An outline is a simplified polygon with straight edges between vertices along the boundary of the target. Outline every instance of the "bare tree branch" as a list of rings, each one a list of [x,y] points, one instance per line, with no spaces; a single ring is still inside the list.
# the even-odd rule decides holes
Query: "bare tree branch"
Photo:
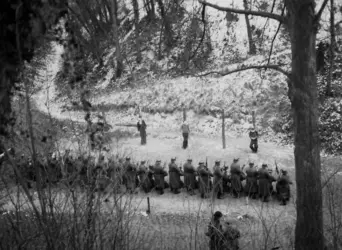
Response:
[[[274,42],[279,32],[281,27],[281,23],[279,23],[277,30],[273,38],[271,43],[271,47],[269,53],[268,61],[267,64],[269,64],[271,59],[271,57],[273,50]],[[282,17],[284,14],[285,8],[285,4],[282,10],[282,15],[281,13]]]
[[[328,2],[328,0],[324,0],[324,1],[321,7],[315,17],[315,20],[318,21],[319,21],[323,11],[324,11],[325,8]]]
[[[227,11],[239,14],[246,14],[250,15],[259,16],[276,20],[282,23],[286,22],[286,18],[280,15],[274,14],[269,12],[257,11],[248,10],[231,8],[229,7],[224,7],[213,4],[208,2],[204,0],[198,0],[199,2],[200,3],[209,6],[218,10],[224,11],[228,12]]]
[[[243,66],[243,67],[232,70],[222,71],[211,71],[203,74],[197,75],[195,76],[200,77],[206,76],[212,74],[218,74],[222,76],[225,76],[230,74],[239,72],[252,69],[272,69],[279,72],[283,74],[290,79],[291,77],[291,73],[288,72],[280,67],[280,65],[270,65],[266,64],[268,65],[257,65]]]

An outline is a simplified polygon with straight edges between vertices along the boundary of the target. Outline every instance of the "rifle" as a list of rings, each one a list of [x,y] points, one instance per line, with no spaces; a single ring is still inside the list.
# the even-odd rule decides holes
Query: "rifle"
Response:
[[[278,167],[276,160],[275,159],[275,163],[276,169],[275,167],[276,172],[278,175],[279,176],[280,175]]]
[[[208,161],[206,156],[206,165],[205,165],[208,170]]]

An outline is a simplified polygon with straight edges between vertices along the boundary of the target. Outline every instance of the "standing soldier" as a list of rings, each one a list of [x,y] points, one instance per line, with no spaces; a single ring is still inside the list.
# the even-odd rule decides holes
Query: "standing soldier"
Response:
[[[255,200],[258,192],[258,185],[257,181],[258,173],[256,169],[254,167],[254,163],[252,162],[249,163],[249,167],[246,171],[247,178],[246,176],[246,178],[245,193],[247,197],[250,197]]]
[[[214,178],[213,183],[214,197],[216,197],[218,199],[222,199],[223,191],[223,178],[224,174],[221,169],[220,166],[220,161],[215,161],[215,164],[213,168],[213,172]]]
[[[251,149],[255,154],[258,150],[258,133],[255,129],[254,126],[249,133],[250,141],[251,139],[250,146]]]
[[[181,129],[183,137],[183,144],[182,148],[185,149],[188,147],[188,140],[190,131],[189,126],[187,122],[188,121],[184,121],[181,127]]]
[[[273,169],[268,169],[269,174],[270,178],[269,177],[270,189],[270,195],[272,196],[276,194],[273,187],[273,182],[276,182],[276,179],[273,175]]]
[[[231,177],[231,185],[234,198],[238,198],[242,190],[242,185],[241,180],[242,172],[240,166],[239,162],[238,164],[239,158],[234,158],[233,162],[231,165],[230,171]]]
[[[146,161],[141,161],[141,163],[138,170],[139,182],[140,180],[141,188],[145,191],[143,192],[148,193],[150,192],[152,188],[152,184],[149,178],[148,177],[148,173],[149,171],[146,165],[145,166]]]
[[[292,184],[292,182],[287,174],[287,171],[285,170],[281,170],[282,174],[278,179],[276,185],[276,189],[279,201],[281,201],[281,205],[286,205],[287,201],[289,201],[290,197],[290,184]]]
[[[184,184],[186,188],[190,195],[194,195],[195,193],[194,191],[196,187],[196,171],[193,165],[192,164],[192,159],[188,159],[187,162],[188,163],[185,163],[183,167],[184,175]]]
[[[163,178],[168,175],[164,168],[161,165],[161,160],[157,160],[154,169],[154,174],[156,190],[159,191],[159,192],[161,195],[164,194],[165,183],[165,179]]]
[[[136,177],[137,171],[136,167],[132,162],[131,164],[130,159],[128,156],[124,165],[124,169],[125,175],[124,173],[127,191],[128,191],[132,194],[134,193],[136,186]]]
[[[153,165],[149,165],[148,176],[149,180],[151,184],[151,189],[155,188],[154,172],[154,167]]]
[[[210,191],[210,177],[214,176],[213,175],[209,169],[205,167],[204,162],[200,161],[202,162],[199,162],[199,166],[197,171],[199,176],[199,188],[202,200],[203,198],[207,198],[207,195]]]
[[[172,158],[171,161],[171,163],[169,163],[169,170],[170,186],[171,192],[175,193],[173,194],[178,194],[180,193],[179,189],[181,189],[183,185],[183,184],[180,177],[184,175],[182,170],[179,168],[175,162],[176,160],[176,158]]]
[[[258,179],[259,183],[258,185],[259,197],[262,198],[262,202],[267,202],[269,201],[270,193],[270,181],[271,177],[268,171],[267,170],[267,164],[262,164],[262,168],[258,171]]]
[[[139,120],[137,124],[137,128],[140,133],[141,141],[141,145],[145,145],[146,143],[146,128],[147,126],[144,120],[143,121],[141,114],[139,117]]]

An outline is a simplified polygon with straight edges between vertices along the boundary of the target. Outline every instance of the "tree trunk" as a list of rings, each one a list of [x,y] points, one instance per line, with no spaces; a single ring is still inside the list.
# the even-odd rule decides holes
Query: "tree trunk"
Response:
[[[136,55],[136,61],[138,64],[142,61],[142,57],[140,47],[140,38],[139,33],[140,29],[139,20],[139,8],[138,1],[136,0],[132,0],[132,3],[134,11],[134,17],[135,33],[135,37]]]
[[[172,34],[172,28],[167,15],[165,9],[163,2],[163,0],[157,0],[159,7],[161,16],[163,20],[163,23],[165,35],[165,44],[167,48],[171,48],[172,46],[173,35]]]
[[[318,128],[318,100],[316,76],[316,58],[315,53],[316,31],[315,14],[314,16],[315,0],[310,0],[303,2],[299,0],[293,1],[286,1],[289,16],[292,56],[292,69],[291,80],[289,83],[289,97],[291,101],[294,121],[295,137],[294,146],[297,192],[297,217],[295,233],[295,249],[302,250],[323,249],[324,245],[323,228],[322,201],[321,178],[320,147]]]
[[[116,49],[115,53],[116,55],[116,77],[119,78],[120,78],[123,72],[123,63],[120,46],[119,35],[118,28],[116,11],[115,10],[115,6],[117,6],[117,0],[111,0],[111,8],[113,15],[113,31],[114,41]]]
[[[151,11],[151,19],[152,21],[155,17],[155,4],[154,0],[150,0],[149,3],[150,1]]]
[[[252,32],[248,16],[249,15],[245,14],[245,18],[246,22],[247,30],[249,45],[249,54],[254,55],[256,54],[256,47],[254,41],[253,42]],[[248,10],[248,5],[247,0],[243,0],[244,4],[245,11],[246,10]]]
[[[330,0],[330,6],[331,4],[330,13],[330,37],[331,35],[329,50],[329,68],[327,82],[326,92],[326,96],[331,96],[332,94],[331,87],[332,79],[332,75],[334,63],[334,57],[335,41],[335,37],[334,14],[334,0]]]

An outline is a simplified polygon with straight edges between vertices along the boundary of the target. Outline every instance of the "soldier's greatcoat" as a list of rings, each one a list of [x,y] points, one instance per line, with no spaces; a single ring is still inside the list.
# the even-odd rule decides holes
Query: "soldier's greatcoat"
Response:
[[[238,193],[242,191],[242,185],[241,180],[242,172],[240,166],[240,164],[236,162],[235,162],[231,164],[230,172],[231,176],[231,186],[233,190],[233,191],[238,192]]]
[[[174,190],[182,188],[182,184],[183,184],[180,177],[184,175],[183,171],[180,170],[176,163],[170,163],[169,166],[169,174],[170,186],[171,190]]]
[[[219,165],[215,165],[213,168],[213,177],[214,175],[213,182],[213,188],[215,193],[219,193],[219,192],[223,193],[223,178],[224,174]]]
[[[186,163],[185,163],[183,167],[184,175],[184,184],[187,189],[188,190],[192,190],[196,189],[196,171],[192,164],[188,162]]]
[[[268,197],[270,194],[270,183],[271,177],[267,169],[263,168],[258,171],[258,186],[259,196],[264,197]]]
[[[164,179],[168,174],[163,168],[161,165],[157,164],[156,164],[154,168],[154,173],[155,185],[156,189],[163,190],[165,187],[165,179]]]
[[[139,179],[141,186],[141,187],[146,193],[150,192],[152,188],[152,184],[151,180],[148,175],[149,174],[149,170],[145,164],[141,164],[139,167],[138,172]]]
[[[214,176],[213,175],[209,169],[205,168],[205,166],[200,166],[199,168],[198,166],[199,182],[199,189],[201,194],[209,193],[210,189],[210,177]]]
[[[252,166],[253,167],[249,167],[246,171],[246,180],[245,191],[246,195],[253,195],[257,193],[258,191],[258,186],[257,179],[258,173],[256,169]]]

